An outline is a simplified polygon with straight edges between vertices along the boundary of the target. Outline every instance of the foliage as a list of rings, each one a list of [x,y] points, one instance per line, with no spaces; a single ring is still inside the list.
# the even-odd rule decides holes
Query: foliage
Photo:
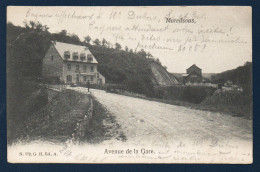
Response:
[[[95,57],[99,63],[98,69],[105,77],[107,82],[117,84],[123,84],[127,90],[142,94],[151,95],[153,94],[153,85],[151,79],[153,75],[150,66],[150,62],[153,60],[143,58],[139,55],[124,51],[121,51],[104,47],[94,45],[89,47],[90,50]]]
[[[229,80],[230,81],[241,86],[247,85],[251,85],[252,79],[252,62],[247,62],[242,66],[240,66],[235,69],[226,71],[211,77],[213,81],[219,80],[223,80],[224,82]]]
[[[146,53],[144,50],[145,49],[141,49],[141,51],[137,52],[137,54],[144,58],[145,58],[147,54]]]
[[[84,37],[84,40],[88,43],[90,43],[91,39],[92,38],[88,35],[89,36]]]
[[[96,39],[92,42],[96,45],[100,45],[100,43],[101,43],[99,39]]]
[[[105,40],[103,37],[102,44],[104,46],[108,45],[107,44],[106,38]]]
[[[121,45],[118,43],[115,44],[115,49],[118,50],[122,49],[121,48]]]
[[[205,98],[211,96],[214,92],[216,89],[212,87],[200,86],[186,86],[178,85],[180,86],[175,85],[177,86],[161,87],[159,87],[155,88],[155,97],[157,98],[170,100],[187,101],[185,102],[195,103],[197,104],[202,102]]]

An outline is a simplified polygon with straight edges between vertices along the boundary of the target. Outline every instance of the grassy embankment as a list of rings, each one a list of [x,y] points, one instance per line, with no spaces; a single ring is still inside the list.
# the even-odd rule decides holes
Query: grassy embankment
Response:
[[[229,91],[217,90],[213,88],[207,87],[192,87],[186,86],[188,87],[176,88],[166,88],[162,91],[163,90],[159,90],[163,93],[160,99],[155,100],[176,105],[185,106],[194,109],[216,112],[224,113],[229,115],[242,117],[248,119],[252,119],[252,98],[250,94],[244,91],[244,92],[233,90],[234,91]]]
[[[119,132],[120,126],[116,122],[113,116],[108,113],[101,104],[96,101],[91,95],[82,94],[74,91],[69,90],[65,90],[57,95],[49,102],[31,113],[23,114],[19,121],[15,125],[13,121],[13,123],[8,125],[10,131],[8,137],[8,143],[13,143],[18,141],[23,142],[27,142],[31,141],[36,140],[48,141],[56,143],[63,143],[69,139],[71,139],[74,132],[75,136],[77,124],[81,124],[84,119],[85,115],[88,115],[88,112],[91,98],[93,102],[93,113],[91,119],[88,119],[86,125],[83,126],[84,135],[77,139],[84,142],[93,143],[97,143],[114,137],[119,140],[123,140],[126,139],[123,134]],[[30,96],[27,98],[30,103],[23,104],[23,108],[32,108],[34,100],[42,98],[43,94],[38,94],[40,95],[34,97]],[[43,90],[37,90],[38,92]]]

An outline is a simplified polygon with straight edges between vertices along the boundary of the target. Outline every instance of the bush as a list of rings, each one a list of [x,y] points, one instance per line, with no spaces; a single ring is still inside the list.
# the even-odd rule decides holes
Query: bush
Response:
[[[215,92],[216,88],[203,86],[171,86],[167,87],[158,87],[154,89],[154,94],[156,98],[172,100],[184,101],[197,104],[202,102],[206,97],[210,96]]]
[[[210,97],[209,97],[202,102],[202,104],[209,105],[228,105],[245,106],[249,105],[252,103],[252,99],[251,95],[246,92],[236,91],[238,90],[234,90],[232,91],[219,91],[215,93]]]

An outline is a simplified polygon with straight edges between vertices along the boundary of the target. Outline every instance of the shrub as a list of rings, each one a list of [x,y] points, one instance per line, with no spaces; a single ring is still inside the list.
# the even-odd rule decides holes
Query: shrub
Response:
[[[202,104],[211,105],[235,105],[242,106],[249,105],[253,102],[252,101],[251,95],[246,92],[236,91],[238,90],[234,90],[232,91],[219,91],[215,93],[210,97],[206,98],[202,103]]]
[[[172,100],[187,101],[185,102],[196,103],[200,103],[207,97],[212,95],[216,89],[217,88],[202,86],[179,86],[175,85],[177,86],[162,87],[158,87],[154,89],[154,94],[156,98]]]

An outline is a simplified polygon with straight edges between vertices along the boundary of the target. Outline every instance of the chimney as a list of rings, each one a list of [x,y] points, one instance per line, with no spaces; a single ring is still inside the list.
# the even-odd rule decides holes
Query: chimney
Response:
[[[84,49],[85,51],[89,49],[88,48],[85,40],[84,42],[84,46],[85,48]]]

